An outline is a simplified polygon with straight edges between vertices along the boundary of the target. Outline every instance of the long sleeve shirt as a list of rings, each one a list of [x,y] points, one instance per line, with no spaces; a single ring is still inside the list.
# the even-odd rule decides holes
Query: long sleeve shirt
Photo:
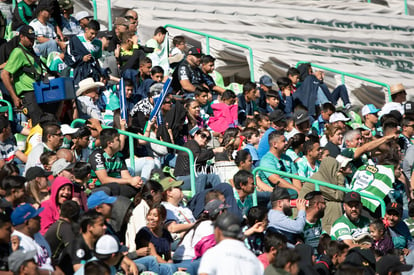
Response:
[[[275,210],[271,209],[268,214],[268,218],[269,222],[268,227],[273,227],[277,229],[293,233],[294,234],[298,234],[302,233],[306,222],[306,214],[305,210],[302,210],[298,211],[298,214],[296,219],[292,219],[284,214],[282,211]]]

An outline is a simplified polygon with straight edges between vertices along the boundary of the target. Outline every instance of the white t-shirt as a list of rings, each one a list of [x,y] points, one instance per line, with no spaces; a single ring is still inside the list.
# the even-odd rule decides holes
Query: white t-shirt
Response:
[[[51,251],[50,247],[48,243],[40,233],[37,233],[34,235],[35,239],[32,238],[16,230],[15,229],[11,236],[18,236],[20,240],[20,245],[19,249],[21,249],[24,251],[31,251],[35,250],[37,253],[36,258],[37,256],[37,263],[40,269],[47,270],[52,271],[53,273],[54,269],[52,265],[50,254],[51,256]]]
[[[175,251],[173,256],[173,260],[177,261],[188,260],[192,260],[195,256],[195,251],[194,249],[196,245],[201,239],[214,233],[214,227],[212,221],[207,220],[200,223],[196,229],[196,231],[192,230],[188,232],[182,241],[179,247]]]
[[[141,201],[134,209],[128,223],[127,228],[125,241],[126,241],[125,245],[128,247],[128,251],[133,253],[136,249],[135,239],[136,235],[141,228],[147,225],[147,219],[146,221],[147,212],[148,214],[150,208],[149,206],[145,200],[141,200]]]
[[[194,223],[196,220],[193,215],[192,211],[189,208],[180,206],[175,206],[168,202],[162,202],[162,205],[166,208],[167,212],[166,222],[167,224],[170,222],[174,221],[179,224],[183,224]]]
[[[263,266],[254,254],[246,248],[243,242],[232,239],[224,239],[214,247],[206,251],[204,255],[202,256],[198,272],[199,274],[204,273],[211,275],[227,275],[231,274],[244,275],[262,275],[264,271]]]

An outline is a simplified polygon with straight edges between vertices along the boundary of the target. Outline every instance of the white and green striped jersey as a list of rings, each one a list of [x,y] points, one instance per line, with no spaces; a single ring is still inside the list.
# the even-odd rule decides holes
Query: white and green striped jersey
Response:
[[[351,240],[362,233],[369,231],[369,226],[370,222],[368,218],[361,216],[356,223],[351,222],[345,214],[336,220],[333,224],[331,231],[331,235],[332,239],[340,241],[347,240]]]
[[[374,195],[382,199],[389,194],[389,193],[393,188],[393,184],[395,180],[394,171],[393,166],[385,165],[362,165],[356,172],[353,177],[351,184],[351,189],[359,192],[362,194],[367,194]],[[371,211],[374,212],[380,204],[379,201],[371,199],[361,196],[361,201],[363,205]]]

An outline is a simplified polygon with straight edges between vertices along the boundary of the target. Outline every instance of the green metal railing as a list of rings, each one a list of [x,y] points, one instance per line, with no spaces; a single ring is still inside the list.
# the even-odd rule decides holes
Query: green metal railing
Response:
[[[195,168],[194,170],[195,165],[194,156],[191,150],[185,147],[165,142],[140,135],[121,130],[118,129],[118,133],[128,136],[129,147],[130,151],[130,167],[135,168],[134,140],[133,139],[143,140],[148,142],[153,143],[160,145],[177,150],[186,152],[189,156],[190,171],[191,189],[191,198],[195,195],[196,190],[195,181]],[[74,127],[78,124],[84,124],[86,120],[82,119],[75,119],[71,124],[72,127]],[[113,128],[108,126],[102,125],[102,129],[109,128]]]
[[[11,103],[9,101],[2,99],[0,99],[0,102],[5,103],[7,105],[8,111],[8,120],[11,121],[13,120],[13,109]]]
[[[355,191],[348,188],[343,187],[321,181],[292,174],[280,171],[270,169],[261,167],[258,167],[253,170],[254,179],[254,183],[256,186],[256,176],[259,171],[262,171],[276,174],[283,177],[288,177],[290,178],[297,179],[303,182],[307,182],[311,183],[315,185],[315,191],[319,191],[320,190],[320,186],[324,186],[332,189],[339,190],[344,192],[348,192]],[[364,197],[378,201],[380,204],[382,216],[386,215],[385,214],[386,208],[384,201],[378,197],[370,194],[362,193],[361,191],[360,196]],[[253,196],[253,203],[256,207],[257,203],[257,200],[256,189],[255,192]]]
[[[111,31],[112,31],[112,15],[111,0],[107,0],[108,19],[108,30]],[[97,2],[96,1],[98,0],[92,0],[93,10],[94,16],[93,14],[94,20],[98,20]]]
[[[249,61],[250,73],[250,78],[253,83],[254,81],[254,70],[253,55],[253,51],[251,47],[237,42],[222,38],[212,35],[198,31],[178,26],[171,24],[167,24],[163,27],[168,28],[172,28],[187,32],[193,33],[202,36],[204,36],[206,40],[206,53],[210,55],[210,39],[212,39],[216,40],[236,46],[246,49],[249,51],[249,57],[250,63]]]
[[[385,87],[388,91],[388,97],[390,102],[392,101],[391,96],[390,85],[379,81],[374,80],[364,77],[349,73],[330,68],[320,65],[312,63],[305,61],[299,61],[296,65],[297,68],[300,64],[309,63],[312,67],[321,69],[335,73],[340,74],[342,78],[342,83],[345,84],[345,76],[361,80]]]

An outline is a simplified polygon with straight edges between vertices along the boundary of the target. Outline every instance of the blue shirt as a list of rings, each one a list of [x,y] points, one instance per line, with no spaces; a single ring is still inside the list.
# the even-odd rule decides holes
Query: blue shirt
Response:
[[[258,147],[257,150],[259,158],[261,158],[269,151],[269,147],[268,136],[269,136],[271,132],[275,131],[277,130],[271,127],[270,127],[268,128],[270,129],[266,130],[261,139]]]
[[[247,144],[244,148],[244,150],[248,151],[250,154],[252,159],[253,165],[255,168],[259,166],[260,164],[260,160],[257,149],[251,144]]]

